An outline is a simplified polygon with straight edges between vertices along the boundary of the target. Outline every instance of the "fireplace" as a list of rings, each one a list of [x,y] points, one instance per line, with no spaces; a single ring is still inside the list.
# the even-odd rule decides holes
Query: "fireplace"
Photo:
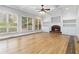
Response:
[[[58,25],[54,25],[51,27],[51,31],[50,32],[62,33],[61,32],[61,27]]]

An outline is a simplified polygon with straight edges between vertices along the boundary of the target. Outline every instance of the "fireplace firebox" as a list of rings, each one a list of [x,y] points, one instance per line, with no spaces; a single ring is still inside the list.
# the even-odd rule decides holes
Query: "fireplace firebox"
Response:
[[[51,27],[51,31],[50,32],[62,33],[61,32],[61,27],[58,25],[54,25]]]

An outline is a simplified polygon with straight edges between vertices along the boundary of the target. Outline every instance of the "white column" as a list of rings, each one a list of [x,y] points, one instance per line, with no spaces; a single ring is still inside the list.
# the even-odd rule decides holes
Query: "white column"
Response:
[[[6,17],[7,29],[7,34],[9,31],[9,25],[8,27],[9,20],[8,22],[9,18],[9,15],[7,13]]]
[[[17,32],[22,32],[22,17],[23,16],[19,15],[17,17]]]
[[[27,27],[27,32],[29,32],[28,28],[28,24]],[[27,25],[28,23],[28,16],[27,18]]]
[[[35,25],[34,21],[35,19],[33,17],[32,22],[32,31],[35,31]]]

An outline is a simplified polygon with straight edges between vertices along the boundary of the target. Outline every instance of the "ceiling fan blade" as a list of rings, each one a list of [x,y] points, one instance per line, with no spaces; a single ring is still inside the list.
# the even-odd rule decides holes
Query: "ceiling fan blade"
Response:
[[[45,10],[44,5],[41,5],[41,9],[37,9],[38,12],[43,12],[48,13],[50,10],[50,8],[46,8]]]
[[[44,9],[47,10],[51,10],[49,9]]]

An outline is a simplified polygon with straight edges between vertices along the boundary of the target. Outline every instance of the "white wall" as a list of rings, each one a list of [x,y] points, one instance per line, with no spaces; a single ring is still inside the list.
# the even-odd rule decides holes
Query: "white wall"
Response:
[[[65,10],[67,9],[62,9],[64,10],[62,16],[62,20],[71,20],[75,19],[77,21],[76,17],[77,19],[77,8],[73,6],[70,7],[69,5],[69,9]],[[65,34],[72,35],[76,35],[78,33],[76,32],[77,26],[76,28],[77,24],[76,26],[66,26],[68,27],[62,26],[62,33]],[[76,22],[73,23],[76,24]],[[63,22],[63,24],[64,24],[64,23]]]
[[[9,13],[16,14],[18,18],[18,19],[17,23],[18,21],[17,28],[18,26],[17,30],[18,32],[22,32],[22,27],[21,29],[22,25],[22,21],[21,23],[22,19],[22,16],[31,17],[32,17],[32,21],[33,20],[38,17],[42,18],[40,16],[35,14],[36,13],[33,14],[32,12],[32,14],[28,12],[29,13],[16,9],[6,6],[0,6],[0,11],[2,12]],[[34,31],[34,26],[33,29]]]
[[[78,38],[79,36],[79,6],[77,9],[77,16],[78,14],[77,19],[77,31],[76,29]]]
[[[79,27],[79,7],[71,6],[67,6],[69,9],[66,10],[65,8],[59,8],[56,10],[50,13],[52,14],[48,15],[47,15],[43,17],[42,22],[42,31],[45,32],[49,32],[51,30],[51,26],[54,25],[60,25],[61,26],[61,30],[63,34],[74,35],[79,35],[79,29],[78,31]],[[22,21],[21,16],[30,16],[34,19],[36,17],[38,17],[38,15],[36,16],[32,14],[26,13],[22,11],[15,9],[14,9],[7,7],[0,6],[0,11],[8,12],[17,14],[18,15],[18,19],[19,23],[17,27],[18,27],[18,29],[19,33],[22,29],[21,28],[21,21],[20,23],[21,19]],[[76,21],[76,26],[74,27],[64,27],[63,24],[63,20],[70,20],[71,19],[76,19],[77,23]],[[60,18],[61,22],[57,23],[52,22],[54,23],[51,22],[51,17],[58,17],[58,16],[62,17]]]
[[[52,25],[52,24],[55,25],[60,25],[61,26],[61,30],[62,34],[73,35],[77,35],[79,32],[79,30],[76,29],[79,29],[79,22],[78,18],[79,20],[78,16],[79,14],[77,15],[78,12],[77,7],[73,6],[65,6],[69,8],[70,9],[60,8],[55,11],[51,13],[53,14],[49,16],[48,16],[43,19],[44,21],[42,22],[46,22],[47,21],[49,23],[45,24],[50,26],[43,26],[42,30],[48,32],[49,32]],[[75,22],[76,26],[65,26],[67,27],[63,26],[63,23],[64,25],[63,20],[71,20],[74,19],[76,20],[76,24]],[[60,18],[61,22],[57,23],[51,23],[50,19],[51,21],[51,17],[58,17],[58,16],[62,17]]]
[[[43,17],[42,22],[42,31],[45,32],[49,32],[50,31],[51,21],[51,16],[49,15],[45,15],[47,16]]]
[[[42,30],[43,32],[47,32],[51,31],[51,26],[56,25],[60,25],[60,27],[62,23],[61,24],[62,21],[61,20],[61,10],[56,10],[58,11],[54,11],[49,15],[47,15],[44,17],[42,22],[43,22]],[[61,22],[57,23],[59,22],[55,23],[57,22],[54,22],[52,24],[51,19],[53,17],[59,17],[60,15],[60,20]]]

